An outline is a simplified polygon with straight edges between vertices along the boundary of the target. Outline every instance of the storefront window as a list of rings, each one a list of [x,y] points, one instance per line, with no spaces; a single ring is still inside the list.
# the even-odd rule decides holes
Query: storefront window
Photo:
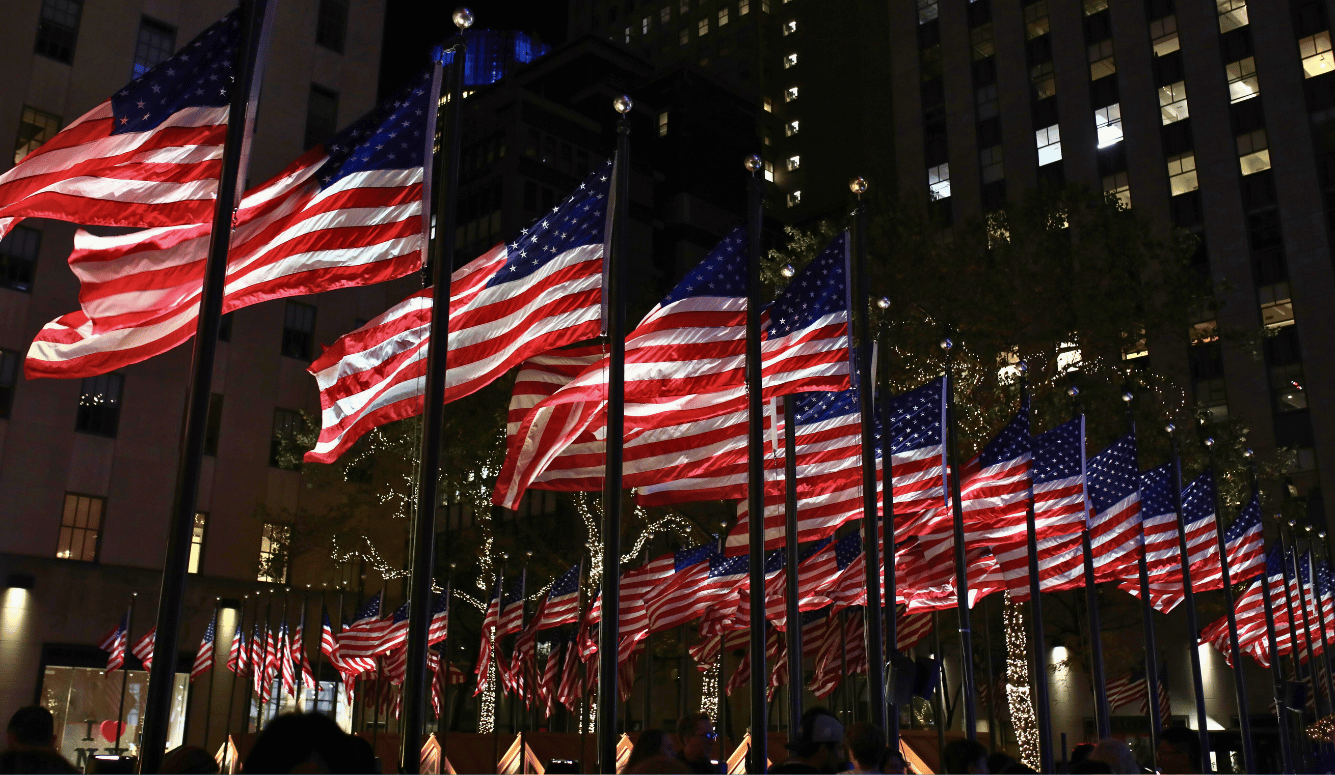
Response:
[[[124,715],[120,717],[124,725],[120,731],[120,752],[130,755],[138,755],[148,675],[147,671],[109,672],[94,668],[49,666],[44,669],[40,703],[52,712],[55,721],[56,745],[61,754],[82,771],[94,755],[116,755],[117,722],[124,680]],[[173,748],[182,745],[188,685],[188,673],[176,673],[174,680],[167,748]]]

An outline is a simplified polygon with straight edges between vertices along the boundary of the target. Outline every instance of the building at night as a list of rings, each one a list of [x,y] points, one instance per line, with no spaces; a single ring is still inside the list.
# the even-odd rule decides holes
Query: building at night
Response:
[[[133,592],[139,593],[131,636],[135,641],[153,626],[175,478],[191,348],[187,345],[116,373],[85,380],[24,380],[21,361],[42,325],[78,308],[78,283],[66,264],[75,229],[71,224],[25,220],[0,246],[0,576],[6,580],[0,622],[0,714],[40,700],[56,711],[61,751],[77,763],[112,746],[89,722],[115,718],[121,675],[102,676],[107,657],[95,645],[122,618]],[[180,648],[192,659],[218,598],[231,607],[260,588],[272,589],[287,579],[260,576],[261,557],[283,541],[282,531],[254,517],[259,505],[276,512],[298,507],[306,496],[299,472],[278,468],[274,440],[299,423],[298,411],[319,412],[314,381],[305,370],[324,344],[378,314],[411,289],[413,280],[252,306],[226,316],[216,361],[201,495],[192,551]],[[0,86],[0,136],[8,139],[0,170],[4,170],[236,6],[228,0],[85,3],[78,0],[19,0],[8,5],[0,34],[6,78]],[[250,183],[264,180],[374,106],[384,12],[383,0],[298,0],[278,4],[249,172]],[[132,743],[140,727],[145,675],[131,659],[125,743]],[[222,741],[231,674],[219,669],[208,744],[212,750]],[[189,742],[203,744],[203,697],[209,692],[203,680],[195,687]],[[239,609],[223,607],[217,646],[225,657]],[[177,711],[183,710],[185,677],[178,672]],[[177,712],[171,739],[179,744],[184,714]]]

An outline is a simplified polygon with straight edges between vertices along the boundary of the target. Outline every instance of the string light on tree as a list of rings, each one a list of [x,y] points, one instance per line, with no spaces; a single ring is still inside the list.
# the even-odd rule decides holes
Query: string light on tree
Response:
[[[1031,687],[1029,657],[1025,624],[1020,605],[1012,601],[1009,591],[1005,595],[1003,610],[1006,651],[1006,692],[1012,726],[1020,751],[1022,763],[1036,770],[1040,765],[1039,736],[1035,710],[1030,693]]]

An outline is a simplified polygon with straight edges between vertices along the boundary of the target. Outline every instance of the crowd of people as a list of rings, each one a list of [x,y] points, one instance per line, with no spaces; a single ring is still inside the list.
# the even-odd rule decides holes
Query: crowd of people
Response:
[[[332,719],[318,713],[291,713],[277,716],[266,726],[245,758],[243,771],[261,773],[325,772],[330,773],[369,773],[382,771],[367,740],[344,732]],[[795,733],[787,743],[787,758],[769,768],[770,773],[908,773],[902,751],[888,745],[884,731],[869,722],[855,722],[846,728],[830,710],[815,706],[804,713]],[[710,756],[718,751],[718,737],[709,715],[695,712],[680,719],[673,733],[656,728],[640,732],[623,770],[627,774],[674,773],[685,775],[725,772],[725,764]],[[5,751],[0,754],[0,773],[77,773],[77,769],[56,750],[53,714],[38,705],[19,709],[8,722]],[[1096,744],[1082,743],[1058,769],[1064,775],[1096,774],[1137,775],[1144,772],[1125,742],[1107,738]],[[977,775],[985,773],[1035,773],[1033,769],[1003,753],[990,754],[978,741],[958,739],[948,742],[941,752],[941,772],[954,775]],[[1201,753],[1197,733],[1184,727],[1164,730],[1156,754],[1161,773],[1200,773]],[[219,773],[218,761],[201,747],[183,746],[166,753],[162,773]],[[133,761],[116,757],[93,762],[94,773],[133,772]]]

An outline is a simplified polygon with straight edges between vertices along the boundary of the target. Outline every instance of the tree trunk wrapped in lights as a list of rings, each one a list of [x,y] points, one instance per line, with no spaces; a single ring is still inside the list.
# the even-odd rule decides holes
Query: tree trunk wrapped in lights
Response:
[[[1021,605],[1013,601],[1007,592],[1003,609],[1006,650],[1006,692],[1012,725],[1020,750],[1020,759],[1027,766],[1037,769],[1039,765],[1039,740],[1038,727],[1031,692],[1030,667],[1026,628]]]

